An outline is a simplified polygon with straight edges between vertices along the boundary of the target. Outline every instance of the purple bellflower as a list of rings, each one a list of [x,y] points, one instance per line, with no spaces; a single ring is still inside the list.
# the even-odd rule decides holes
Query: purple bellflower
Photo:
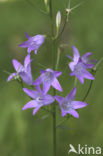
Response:
[[[33,49],[34,51],[34,52],[36,55],[39,48],[43,43],[45,39],[45,36],[44,35],[40,35],[40,34],[32,37],[30,36],[26,33],[25,34],[25,35],[28,40],[21,44],[19,46],[23,48],[28,48],[27,52],[28,51],[29,54]]]
[[[69,63],[69,66],[72,72],[71,71],[70,76],[75,76],[79,79],[82,84],[84,83],[84,78],[93,80],[95,79],[92,74],[87,71],[87,69],[92,68],[93,68],[94,64],[91,64],[91,63],[96,61],[92,60],[89,60],[89,57],[93,54],[89,52],[88,52],[81,57],[80,56],[78,49],[74,46],[72,46],[74,55],[73,59],[71,56],[67,56],[68,58],[72,58],[72,62]]]
[[[36,79],[33,83],[33,85],[38,85],[43,84],[43,89],[44,93],[47,93],[50,88],[50,86],[51,86],[58,90],[62,92],[63,91],[61,86],[58,80],[57,81],[57,77],[58,77],[63,73],[58,71],[54,71],[51,69],[46,69],[45,71],[43,70],[40,71],[41,76],[40,74],[39,78]]]
[[[53,103],[55,99],[54,100],[54,96],[53,98],[52,96],[48,94],[43,94],[45,93],[41,90],[40,86],[36,86],[36,90],[34,91],[35,90],[31,90],[24,88],[23,87],[24,92],[30,97],[33,99],[25,105],[23,105],[25,106],[21,109],[24,110],[31,108],[34,108],[33,113],[34,116],[38,110],[42,107]]]
[[[20,76],[24,82],[28,84],[28,85],[32,85],[33,81],[31,71],[31,63],[32,59],[31,61],[29,53],[25,58],[24,62],[24,66],[19,62],[17,60],[13,59],[12,63],[13,63],[14,68],[16,71],[16,72],[11,74],[8,78],[7,81],[9,81],[13,79],[18,79],[19,77]]]
[[[79,114],[77,113],[76,109],[82,108],[87,106],[87,103],[79,101],[76,101],[74,100],[76,92],[76,87],[74,87],[69,94],[65,97],[55,96],[55,98],[58,102],[59,103],[62,115],[63,118],[67,113],[68,113],[76,118],[79,118]]]

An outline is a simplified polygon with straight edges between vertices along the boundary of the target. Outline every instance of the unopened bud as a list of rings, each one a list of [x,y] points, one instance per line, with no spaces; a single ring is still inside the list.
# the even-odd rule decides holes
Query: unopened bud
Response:
[[[49,7],[48,0],[44,0],[45,5],[47,13],[48,11],[49,13]]]
[[[58,11],[56,17],[56,24],[57,30],[60,26],[61,22],[61,15],[60,11]]]
[[[44,0],[45,5],[49,4],[48,3],[48,0]]]

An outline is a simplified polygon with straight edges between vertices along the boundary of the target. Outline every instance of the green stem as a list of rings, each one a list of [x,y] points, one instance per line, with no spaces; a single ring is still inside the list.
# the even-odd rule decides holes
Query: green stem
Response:
[[[93,80],[91,80],[89,87],[83,99],[81,100],[84,101],[85,101],[89,94],[93,84]]]
[[[53,40],[54,36],[54,32],[53,17],[52,2],[52,0],[49,0],[49,7],[50,13],[51,27],[51,31],[52,43],[52,47],[53,61],[53,68],[55,71],[55,40]],[[54,101],[53,106],[53,116],[52,114],[53,118],[53,156],[56,156],[56,104]],[[55,97],[56,93],[55,89],[53,89],[53,90],[53,94]]]

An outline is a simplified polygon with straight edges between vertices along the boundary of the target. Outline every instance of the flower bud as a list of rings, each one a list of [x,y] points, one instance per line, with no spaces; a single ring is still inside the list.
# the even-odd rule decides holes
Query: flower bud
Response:
[[[48,11],[49,13],[49,9],[48,0],[44,0],[45,5],[47,13]]]
[[[58,11],[56,17],[56,25],[57,29],[59,29],[61,22],[61,15],[60,11]]]
[[[49,4],[48,3],[48,0],[44,0],[45,5]]]

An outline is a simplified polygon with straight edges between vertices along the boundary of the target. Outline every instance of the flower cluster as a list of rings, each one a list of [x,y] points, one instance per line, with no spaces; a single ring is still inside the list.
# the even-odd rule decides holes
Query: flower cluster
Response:
[[[68,113],[76,118],[79,118],[79,114],[77,113],[76,109],[82,108],[87,106],[87,103],[80,101],[75,101],[76,89],[76,87],[73,88],[69,94],[65,97],[63,97],[55,95],[54,97],[48,94],[48,92],[51,86],[55,89],[61,92],[63,91],[63,90],[57,78],[63,73],[60,71],[55,71],[49,68],[45,70],[40,70],[40,75],[37,79],[33,81],[31,70],[31,64],[32,60],[30,54],[30,53],[33,49],[36,55],[37,53],[37,51],[43,43],[45,39],[45,36],[43,35],[38,35],[31,37],[26,33],[26,36],[28,40],[22,44],[18,45],[23,48],[28,48],[27,51],[28,53],[24,61],[24,65],[21,64],[21,63],[14,59],[12,62],[15,70],[16,70],[16,72],[11,74],[8,78],[7,81],[9,81],[13,79],[20,79],[28,85],[33,86],[35,86],[35,90],[31,90],[26,88],[23,88],[23,91],[32,99],[21,109],[24,110],[30,108],[34,108],[33,112],[33,116],[41,107],[51,104],[56,100],[59,104],[62,116],[63,117]],[[87,70],[92,68],[94,65],[95,60],[90,60],[89,57],[90,57],[92,53],[89,52],[85,54],[81,57],[76,47],[73,46],[73,55],[74,53],[73,59],[71,56],[67,55],[67,57],[71,59],[71,62],[69,63],[69,67],[71,71],[70,76],[74,76],[78,78],[83,85],[84,81],[84,78],[94,80],[94,79],[93,75],[89,72]],[[43,85],[43,89],[41,89],[41,85]]]

